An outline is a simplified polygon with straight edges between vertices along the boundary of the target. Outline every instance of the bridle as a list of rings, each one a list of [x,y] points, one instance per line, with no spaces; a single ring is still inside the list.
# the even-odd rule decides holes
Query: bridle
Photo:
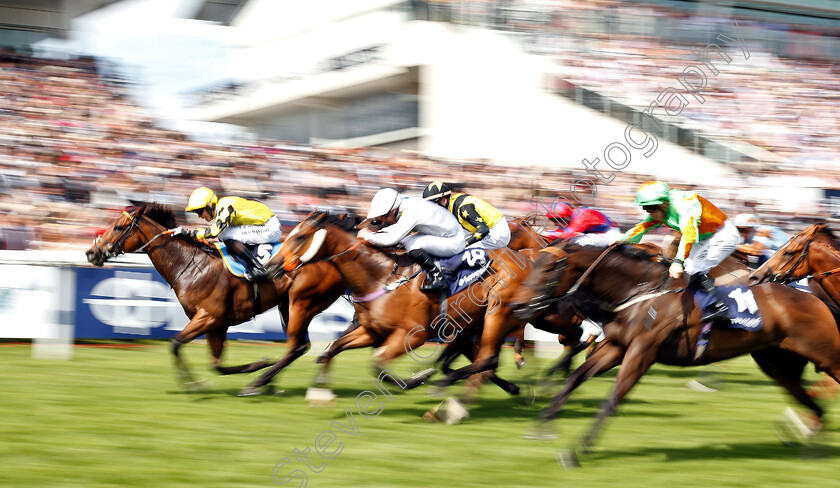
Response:
[[[793,265],[781,276],[774,272],[768,265],[768,269],[770,272],[770,282],[777,282],[785,284],[795,280],[791,278],[791,276],[796,268],[797,269],[803,260],[807,260],[811,241],[810,237],[804,245],[802,250]],[[810,275],[805,278],[817,276],[818,275]],[[810,270],[810,262],[806,261],[808,265]],[[801,278],[797,278],[796,280],[803,279]],[[819,273],[822,274],[829,274],[828,273]]]
[[[124,216],[128,217],[131,223],[125,228],[113,242],[108,241],[99,236],[94,241],[94,245],[103,250],[106,260],[126,253],[123,249],[125,241],[135,229],[139,230],[145,239],[146,236],[139,224],[139,220],[124,210],[122,213]],[[104,243],[106,247],[103,248],[102,243]]]
[[[305,253],[299,257],[295,255],[284,246],[280,249],[284,257],[284,261],[283,268],[288,272],[296,270],[305,264],[323,261],[331,261],[337,258],[353,251],[363,244],[364,240],[358,238],[357,242],[345,250],[332,255],[316,259],[315,256],[323,244],[327,233],[326,229],[322,228],[314,233],[311,241]],[[294,229],[287,239],[294,235],[297,229]]]
[[[122,213],[124,216],[128,217],[131,223],[127,226],[113,242],[108,241],[99,236],[94,241],[94,245],[101,249],[107,260],[108,259],[125,254],[123,247],[125,242],[134,230],[138,230],[143,237],[147,242],[133,252],[140,253],[155,240],[168,232],[164,231],[149,239],[143,230],[139,225],[139,220],[146,215],[136,217],[124,210]],[[102,242],[106,246],[110,246],[110,250],[103,250]]]

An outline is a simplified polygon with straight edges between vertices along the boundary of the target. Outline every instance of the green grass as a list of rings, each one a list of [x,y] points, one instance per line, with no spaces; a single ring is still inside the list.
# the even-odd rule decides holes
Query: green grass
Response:
[[[235,393],[255,375],[216,376],[207,371],[207,346],[192,343],[184,349],[195,371],[212,382],[203,392],[186,394],[177,386],[167,347],[156,342],[133,348],[76,347],[72,362],[31,360],[29,346],[0,346],[0,487],[130,486],[145,487],[231,487],[274,486],[271,469],[286,457],[293,461],[280,470],[282,474],[305,467],[294,459],[293,449],[312,448],[318,434],[331,429],[344,449],[335,458],[324,460],[312,450],[308,456],[317,465],[325,463],[319,473],[308,472],[308,487],[539,487],[546,486],[605,487],[778,487],[783,486],[840,487],[840,434],[831,419],[840,415],[840,401],[827,404],[829,424],[812,447],[783,447],[769,427],[793,400],[766,379],[748,357],[723,363],[724,385],[718,393],[698,393],[683,386],[698,370],[657,366],[646,376],[606,426],[593,453],[583,458],[583,469],[566,471],[556,464],[556,450],[573,445],[587,428],[614,380],[614,373],[593,379],[579,389],[555,425],[559,438],[548,442],[521,439],[548,398],[542,393],[535,406],[508,396],[494,386],[485,386],[466,423],[454,426],[425,423],[421,414],[441,400],[427,397],[428,387],[396,395],[376,418],[364,418],[355,411],[355,396],[371,387],[370,350],[345,352],[334,361],[333,384],[339,399],[334,407],[308,408],[304,401],[305,390],[316,371],[311,356],[305,356],[277,379],[284,395],[240,399]],[[225,364],[239,363],[282,353],[281,345],[230,343]],[[528,372],[515,370],[506,349],[500,374],[522,385],[533,383],[533,358]],[[354,437],[330,426],[334,419],[346,424],[345,407],[352,410],[360,433]],[[397,362],[393,369],[403,377],[419,366],[408,359]],[[817,377],[809,367],[808,378]],[[285,486],[299,486],[296,479]]]

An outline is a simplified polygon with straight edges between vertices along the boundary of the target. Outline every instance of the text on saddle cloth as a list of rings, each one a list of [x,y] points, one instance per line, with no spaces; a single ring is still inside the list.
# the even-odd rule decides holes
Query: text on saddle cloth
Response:
[[[234,275],[238,277],[243,277],[247,269],[247,264],[240,256],[230,253],[227,247],[223,242],[216,242],[214,245],[221,256],[227,269]],[[266,265],[271,258],[280,252],[282,245],[281,243],[266,243],[268,244],[251,245],[247,245],[255,257],[259,260],[261,264]]]
[[[448,291],[450,297],[461,291],[485,274],[492,262],[486,249],[475,248],[466,250],[449,258],[443,258],[438,261],[443,275],[449,286]]]

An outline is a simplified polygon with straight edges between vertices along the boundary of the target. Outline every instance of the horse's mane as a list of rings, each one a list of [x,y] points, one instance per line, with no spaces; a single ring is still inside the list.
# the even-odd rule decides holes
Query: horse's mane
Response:
[[[174,213],[168,206],[154,202],[144,202],[128,210],[137,210],[137,215],[144,215],[167,229],[170,229],[176,227],[176,218]]]
[[[829,228],[827,223],[817,223],[817,233],[824,235],[831,240],[832,244],[836,249],[840,250],[840,241],[831,229]]]
[[[324,222],[335,225],[348,232],[354,230],[357,225],[362,222],[362,218],[351,212],[343,213],[338,213],[330,211],[322,211],[313,213],[306,220],[318,218],[324,215]]]

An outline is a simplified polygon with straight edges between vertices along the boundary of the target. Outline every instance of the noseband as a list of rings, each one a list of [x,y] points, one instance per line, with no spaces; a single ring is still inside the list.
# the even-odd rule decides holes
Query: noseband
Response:
[[[126,240],[135,229],[139,230],[143,237],[148,238],[139,226],[139,220],[124,210],[122,214],[129,218],[131,222],[129,226],[112,242],[106,240],[99,236],[94,240],[94,245],[102,249],[103,246],[99,243],[104,243],[105,246],[110,246],[110,250],[103,250],[106,260],[124,254],[123,246]]]

